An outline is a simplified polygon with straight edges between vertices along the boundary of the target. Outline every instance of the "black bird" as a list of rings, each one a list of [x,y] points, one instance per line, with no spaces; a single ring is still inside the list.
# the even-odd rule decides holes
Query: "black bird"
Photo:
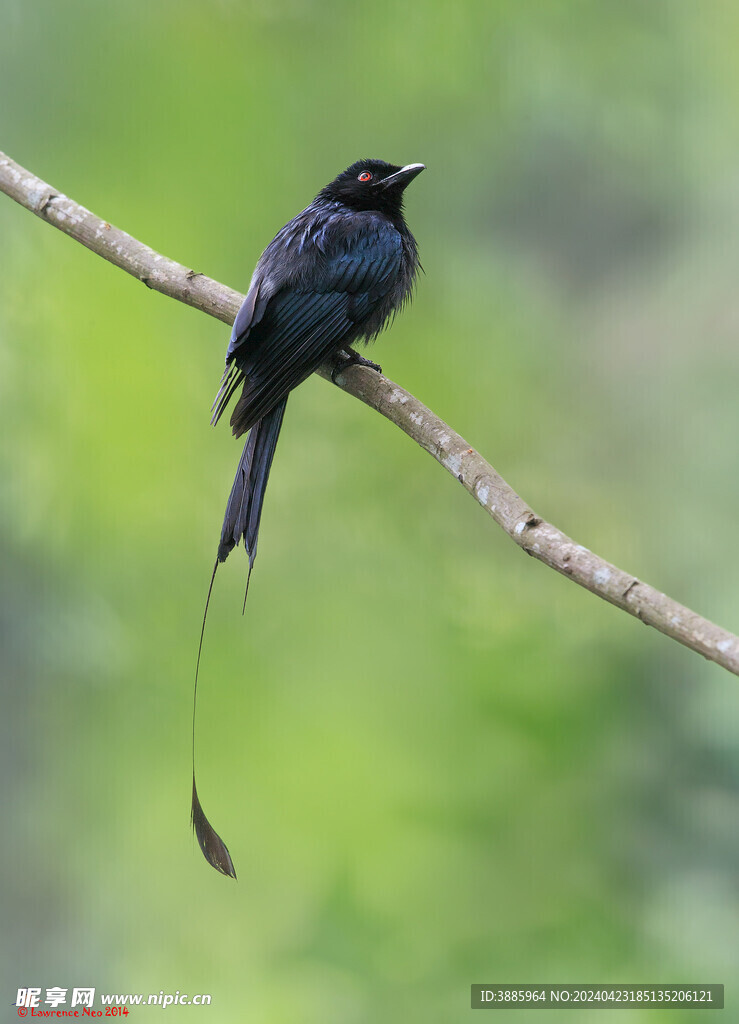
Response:
[[[311,204],[282,228],[260,256],[246,297],[236,317],[226,355],[226,367],[213,408],[212,424],[216,424],[239,386],[243,388],[230,419],[235,437],[249,432],[229,498],[208,597],[219,565],[242,539],[249,559],[247,587],[255,559],[264,494],[289,392],[332,357],[338,370],[355,362],[381,369],[350,348],[357,340],[371,341],[410,297],[419,264],[416,243],[403,218],[403,190],[425,168],[420,162],[402,167],[374,159],[355,162],[319,192]],[[192,823],[205,859],[220,872],[236,877],[228,850],[205,816],[199,802],[195,782],[193,753]]]

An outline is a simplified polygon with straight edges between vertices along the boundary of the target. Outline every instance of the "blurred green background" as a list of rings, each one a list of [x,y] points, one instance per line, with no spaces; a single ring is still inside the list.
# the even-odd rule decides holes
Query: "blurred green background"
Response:
[[[737,680],[523,556],[446,473],[387,422],[316,377],[291,398],[271,480],[247,618],[240,616],[246,562],[240,549],[218,577],[206,636],[199,708],[199,787],[206,811],[229,845],[240,877],[236,885],[207,868],[189,832],[191,687],[203,601],[240,444],[207,424],[228,338],[224,325],[153,293],[0,196],[0,669],[2,678],[3,898],[2,1002],[11,1007],[18,986],[96,986],[98,992],[211,992],[211,1007],[169,1009],[172,1019],[260,1022],[446,1022],[467,1020],[471,982],[724,982],[734,1007],[739,927],[739,690]],[[739,64],[739,6],[726,2],[553,0],[350,4],[327,0],[179,0],[109,4],[80,0],[0,0],[0,149],[97,213],[175,259],[244,291],[261,248],[330,178],[359,156],[428,164],[408,193],[407,212],[426,267],[414,302],[372,351],[388,375],[412,391],[479,448],[534,508],[580,542],[730,629],[739,625],[739,345]],[[704,1019],[684,1010],[659,1019]]]

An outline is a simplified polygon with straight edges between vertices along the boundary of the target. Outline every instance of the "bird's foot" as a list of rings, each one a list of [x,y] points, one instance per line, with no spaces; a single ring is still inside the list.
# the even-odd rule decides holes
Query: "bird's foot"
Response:
[[[338,351],[335,356],[335,365],[331,375],[333,383],[336,383],[336,376],[351,365],[355,365],[364,366],[372,369],[379,373],[383,373],[380,365],[362,356],[350,347]]]

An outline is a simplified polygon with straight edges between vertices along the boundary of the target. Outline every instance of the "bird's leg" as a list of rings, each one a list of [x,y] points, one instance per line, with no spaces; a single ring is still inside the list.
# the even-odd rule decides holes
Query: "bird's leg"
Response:
[[[362,356],[352,348],[347,346],[346,348],[338,350],[335,354],[335,365],[331,375],[333,383],[336,383],[336,376],[348,367],[352,365],[357,365],[369,367],[379,373],[383,373],[380,365]]]
[[[355,364],[368,367],[379,373],[382,373],[382,369],[380,365],[368,359],[357,352],[352,347],[348,347],[341,351],[348,357],[349,365]]]

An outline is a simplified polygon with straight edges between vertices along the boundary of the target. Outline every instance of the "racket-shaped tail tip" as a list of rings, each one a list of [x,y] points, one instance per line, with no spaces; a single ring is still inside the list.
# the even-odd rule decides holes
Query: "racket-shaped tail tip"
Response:
[[[223,841],[210,824],[204,813],[198,797],[194,776],[193,779],[192,801],[191,812],[191,822],[204,857],[212,867],[223,874],[236,879],[236,873],[228,849]]]

